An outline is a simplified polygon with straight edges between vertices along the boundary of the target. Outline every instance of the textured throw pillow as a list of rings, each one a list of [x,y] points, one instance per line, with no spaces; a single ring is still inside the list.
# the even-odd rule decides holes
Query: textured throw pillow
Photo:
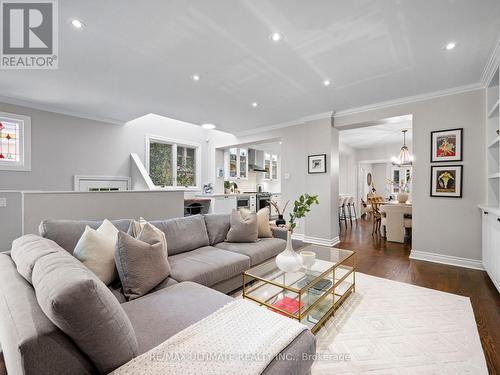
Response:
[[[110,290],[87,268],[70,254],[65,251],[61,251],[46,255],[38,260],[34,265],[32,277],[37,300],[41,308],[50,321],[73,340],[82,352],[86,354],[100,373],[108,373],[138,355],[138,345],[135,333],[128,317]]]
[[[137,238],[145,225],[145,224],[149,222],[142,217],[141,218],[140,216],[139,221],[135,220],[132,220],[130,224],[129,228],[127,232],[130,235],[135,238]]]
[[[168,277],[170,273],[170,266],[168,262],[168,256],[164,234],[156,228],[147,222],[137,239],[123,232],[119,232],[115,255],[115,259],[124,294],[130,301],[144,295]]]
[[[118,230],[114,226],[109,220],[104,220],[100,227],[96,230],[92,229],[91,227],[87,226],[76,246],[73,255],[95,274],[102,281],[107,285],[111,283],[116,279],[117,275],[114,256],[117,239]]]
[[[240,211],[233,209],[231,214],[230,221],[231,226],[228,232],[227,236],[226,241],[231,242],[253,242],[257,241],[258,237],[258,230],[257,217],[256,213],[250,211],[246,212],[242,215]]]
[[[272,233],[269,220],[270,216],[270,208],[268,207],[264,207],[257,212],[258,232],[258,237],[261,238],[271,238],[273,237],[273,233]]]

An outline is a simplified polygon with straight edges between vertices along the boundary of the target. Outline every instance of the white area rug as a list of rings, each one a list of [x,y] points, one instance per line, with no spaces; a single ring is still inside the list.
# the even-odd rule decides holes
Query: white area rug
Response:
[[[317,351],[320,356],[313,365],[312,374],[369,374],[373,375],[386,374],[471,374],[475,375],[488,374],[487,368],[469,298],[357,273],[356,278],[356,292],[348,298],[336,313],[317,334]]]

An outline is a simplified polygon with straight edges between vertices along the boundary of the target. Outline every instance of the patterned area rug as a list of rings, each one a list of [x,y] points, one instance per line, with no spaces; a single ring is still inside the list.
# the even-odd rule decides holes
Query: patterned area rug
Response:
[[[373,375],[386,374],[488,374],[487,368],[469,298],[362,274],[356,273],[356,292],[348,298],[335,314],[317,334],[317,349],[318,357],[312,369],[312,375],[327,374],[369,374]]]

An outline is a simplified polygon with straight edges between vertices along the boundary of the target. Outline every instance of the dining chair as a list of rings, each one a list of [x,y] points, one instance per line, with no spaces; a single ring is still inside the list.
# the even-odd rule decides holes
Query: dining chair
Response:
[[[372,211],[373,224],[372,229],[372,235],[377,231],[379,231],[381,226],[382,216],[380,210],[380,205],[383,201],[382,199],[382,201],[377,197],[371,197],[370,200]]]

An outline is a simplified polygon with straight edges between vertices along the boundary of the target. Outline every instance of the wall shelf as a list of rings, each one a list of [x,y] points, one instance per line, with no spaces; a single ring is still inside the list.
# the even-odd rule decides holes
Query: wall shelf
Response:
[[[497,136],[496,138],[491,141],[488,145],[488,148],[493,148],[498,146],[500,141],[500,136]]]
[[[492,118],[499,117],[499,114],[500,100],[497,100],[496,102],[488,113],[488,118]]]

